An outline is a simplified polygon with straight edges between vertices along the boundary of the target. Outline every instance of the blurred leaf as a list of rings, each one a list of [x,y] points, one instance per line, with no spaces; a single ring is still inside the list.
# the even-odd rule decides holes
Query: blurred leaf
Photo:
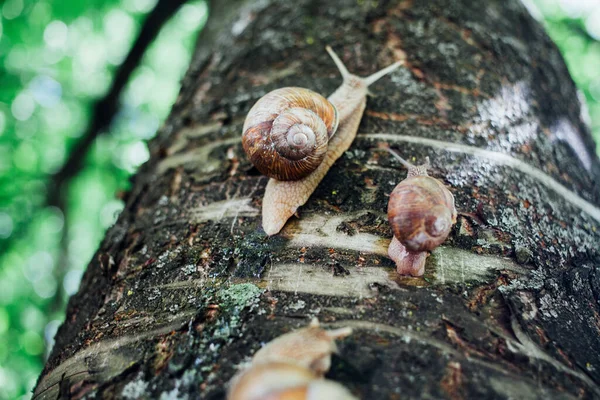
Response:
[[[65,301],[77,288],[83,271],[103,237],[106,229],[113,224],[124,203],[113,195],[128,188],[130,175],[149,157],[144,140],[151,138],[167,114],[178,91],[180,79],[188,65],[195,39],[207,16],[206,5],[201,1],[189,2],[185,15],[179,13],[162,31],[129,83],[121,101],[121,110],[108,133],[100,137],[86,156],[85,167],[73,181],[69,189],[67,220],[59,209],[45,206],[50,176],[65,162],[70,150],[86,128],[91,114],[91,105],[104,94],[111,82],[113,72],[126,56],[146,15],[156,5],[156,0],[60,0],[7,0],[0,3],[0,154],[0,278],[2,289],[0,293],[0,399],[12,399],[29,394],[42,367],[43,357],[64,314]],[[169,56],[170,63],[161,62]]]

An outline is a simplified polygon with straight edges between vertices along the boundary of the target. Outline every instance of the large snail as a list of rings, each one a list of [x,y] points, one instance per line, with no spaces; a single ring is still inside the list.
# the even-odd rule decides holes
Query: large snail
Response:
[[[333,164],[350,146],[356,135],[366,104],[366,97],[369,85],[399,67],[401,63],[397,62],[368,77],[363,78],[350,74],[342,62],[328,45],[327,50],[338,68],[343,78],[343,83],[335,92],[326,99],[320,95],[307,89],[297,88],[282,88],[269,93],[259,100],[251,109],[244,124],[242,141],[244,149],[257,169],[271,178],[268,182],[263,200],[263,228],[269,236],[278,233],[297,209],[305,203]]]
[[[388,204],[388,220],[394,235],[388,249],[388,256],[396,262],[397,272],[404,275],[422,276],[424,272],[425,262],[429,252],[445,241],[453,225],[456,221],[457,214],[454,204],[454,198],[452,194],[441,181],[427,175],[428,159],[425,165],[415,166],[409,163],[394,152],[389,150],[408,170],[408,177],[398,184],[391,193]]]
[[[228,400],[320,400],[324,399],[341,400],[357,400],[342,384],[322,378],[329,369],[331,362],[331,354],[337,351],[335,340],[347,336],[352,332],[351,328],[342,328],[334,330],[325,330],[320,327],[317,319],[313,319],[308,327],[299,329],[275,338],[256,353],[253,358],[250,366],[235,376],[231,382],[227,397]]]

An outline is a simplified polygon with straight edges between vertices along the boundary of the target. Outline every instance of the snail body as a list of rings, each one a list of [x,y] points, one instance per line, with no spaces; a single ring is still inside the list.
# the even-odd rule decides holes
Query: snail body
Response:
[[[329,369],[331,362],[331,354],[338,351],[334,340],[348,335],[353,331],[349,328],[344,328],[333,330],[325,330],[320,328],[318,320],[313,319],[308,327],[299,329],[280,336],[268,343],[254,355],[251,365],[233,378],[227,396],[227,400],[317,400],[321,399],[344,400],[357,400],[342,384],[322,378]]]
[[[398,62],[391,65],[366,78],[362,78],[349,73],[347,69],[331,48],[326,48],[343,77],[343,84],[326,99],[335,112],[320,100],[316,100],[305,98],[317,93],[307,91],[301,94],[302,101],[287,99],[278,101],[277,96],[290,93],[290,91],[277,92],[273,97],[272,93],[266,95],[275,105],[271,109],[269,100],[259,105],[261,99],[251,110],[244,125],[243,146],[250,158],[256,166],[262,172],[271,177],[266,187],[263,199],[262,220],[264,231],[270,236],[278,233],[289,219],[309,198],[335,161],[349,148],[354,139],[366,105],[366,97],[368,93],[368,86],[400,66]],[[269,124],[275,125],[273,116],[282,103],[295,104],[300,103],[318,105],[319,110],[309,109],[312,114],[331,116],[328,120],[324,120],[321,126],[326,125],[328,142],[323,156],[321,141],[309,139],[309,135],[304,123],[294,125],[294,131],[280,136],[286,138],[285,142],[296,147],[291,153],[305,164],[300,168],[291,168],[292,163],[284,162],[274,156],[272,151],[273,143],[279,139],[260,139],[259,136],[265,137]],[[297,149],[305,143],[319,154],[307,160],[305,153]],[[285,88],[285,90],[298,90],[298,88]],[[272,173],[270,167],[276,167]],[[285,165],[280,171],[280,165]]]
[[[320,327],[318,320],[314,319],[308,327],[296,330],[278,337],[270,342],[262,348],[254,355],[253,362],[258,363],[272,361],[282,361],[296,364],[309,369],[322,376],[329,370],[331,363],[331,355],[337,352],[337,348],[335,344],[335,340],[350,335],[352,331],[350,328],[344,328],[333,330],[325,330]]]
[[[396,263],[398,273],[404,275],[422,276],[424,272],[425,261],[428,253],[445,241],[451,230],[452,226],[456,221],[457,214],[454,204],[454,198],[452,194],[441,181],[427,175],[427,169],[428,163],[422,166],[413,166],[392,152],[409,170],[408,177],[397,185],[390,195],[388,206],[388,219],[394,236],[388,250],[388,254]]]

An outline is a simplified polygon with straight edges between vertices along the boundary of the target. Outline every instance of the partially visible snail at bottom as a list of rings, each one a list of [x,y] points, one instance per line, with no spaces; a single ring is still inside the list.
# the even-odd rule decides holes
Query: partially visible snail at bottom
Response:
[[[351,328],[343,328],[329,331],[320,328],[318,320],[313,319],[308,327],[296,330],[274,339],[257,352],[253,358],[250,367],[239,373],[232,379],[227,397],[228,400],[318,400],[322,399],[341,400],[358,400],[343,385],[329,380],[323,379],[323,375],[329,370],[331,362],[331,354],[337,351],[334,340],[347,336],[352,332]]]
[[[280,336],[271,341],[257,352],[253,358],[253,362],[277,361],[282,361],[291,362],[312,370],[319,375],[323,375],[329,370],[331,363],[331,355],[338,351],[334,340],[348,336],[352,333],[351,328],[347,327],[334,330],[325,330],[321,328],[317,319],[313,319],[308,327],[299,329]]]
[[[388,255],[396,264],[397,272],[402,275],[422,276],[424,274],[425,262],[429,252],[445,241],[450,232],[452,226],[456,221],[457,215],[452,194],[441,181],[427,175],[429,160],[428,158],[425,165],[415,166],[409,163],[393,151],[388,149],[390,153],[402,163],[408,170],[408,177],[398,184],[391,193],[388,204],[388,220],[394,235],[388,249]]]
[[[333,164],[350,146],[354,139],[365,108],[369,85],[398,68],[402,63],[397,62],[365,78],[351,74],[328,45],[326,48],[343,77],[343,84],[326,99],[322,96],[307,89],[297,88],[288,88],[278,89],[264,96],[251,108],[244,124],[242,143],[245,151],[257,169],[271,178],[266,187],[263,199],[262,221],[265,232],[270,236],[278,233],[289,219],[308,199]]]

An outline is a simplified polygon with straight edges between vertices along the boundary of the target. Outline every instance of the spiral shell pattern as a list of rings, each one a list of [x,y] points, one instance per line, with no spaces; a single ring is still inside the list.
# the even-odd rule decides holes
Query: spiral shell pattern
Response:
[[[304,88],[289,87],[275,90],[262,97],[251,109],[244,123],[242,145],[250,160],[261,173],[275,179],[283,181],[298,180],[308,175],[320,165],[326,154],[328,140],[334,134],[338,124],[338,113],[334,106],[320,94]]]
[[[454,204],[454,197],[441,181],[425,175],[418,175],[409,177],[397,185],[391,194],[388,205],[388,219],[393,231],[394,236],[402,243],[408,251],[413,252],[430,251],[445,241],[456,218],[457,213]]]

